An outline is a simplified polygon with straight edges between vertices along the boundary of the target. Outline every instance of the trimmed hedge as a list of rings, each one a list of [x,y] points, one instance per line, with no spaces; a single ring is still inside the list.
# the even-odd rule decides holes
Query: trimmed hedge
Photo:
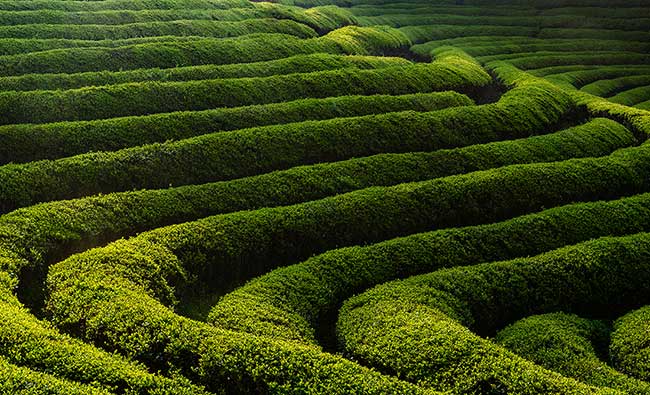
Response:
[[[60,38],[82,40],[91,40],[124,39],[146,36],[167,36],[171,35],[184,36],[223,37],[233,37],[256,33],[281,33],[303,38],[311,38],[317,35],[313,29],[303,24],[290,20],[284,20],[268,18],[261,18],[236,21],[186,20],[179,20],[160,22],[148,22],[117,25],[69,25],[47,24],[4,26],[0,26],[0,37],[7,38]]]
[[[58,383],[46,377],[32,378],[32,384],[44,389],[36,391],[33,387],[29,393],[75,393],[84,389],[88,393],[107,393],[103,391],[119,394],[130,393],[159,395],[204,394],[208,393],[185,379],[170,379],[150,374],[144,366],[132,362],[122,357],[103,351],[59,333],[46,322],[38,320],[26,309],[12,302],[1,301],[0,306],[0,363],[8,362],[34,370],[78,383],[97,386],[104,389],[92,391],[88,388],[78,385]],[[22,393],[30,386],[15,381],[16,391],[7,393]],[[0,372],[0,390],[13,386],[4,381]],[[29,380],[29,374],[18,374],[18,379],[22,376]],[[52,392],[47,391],[48,386],[52,386]],[[62,389],[54,391],[58,386]]]
[[[473,101],[466,96],[455,92],[434,92],[395,96],[380,95],[366,96],[345,96],[321,99],[302,99],[298,101],[190,112],[181,112],[93,121],[67,122],[44,124],[24,124],[0,126],[0,163],[14,162],[19,163],[42,159],[54,159],[94,151],[109,151],[151,143],[182,139],[218,131],[226,131],[267,125],[365,115],[407,110],[423,112],[439,110],[450,107],[474,105]]]
[[[589,85],[593,84],[594,86],[587,89],[593,89],[602,84],[608,84],[610,83],[598,82],[602,80],[615,79],[625,77],[635,77],[645,75],[650,75],[650,67],[646,66],[638,66],[627,65],[623,66],[595,66],[593,69],[586,66],[581,70],[566,71],[561,69],[556,70],[548,70],[554,68],[544,68],[530,71],[532,74],[545,76],[544,78],[555,83],[564,84],[569,84],[569,86],[580,89]]]
[[[51,291],[48,306],[54,314],[54,321],[87,339],[93,339],[104,347],[115,348],[151,363],[162,358],[174,366],[186,370],[198,362],[197,381],[211,385],[218,385],[226,374],[235,382],[243,386],[278,380],[307,385],[324,385],[321,375],[310,372],[311,380],[304,382],[304,373],[289,372],[285,369],[302,369],[313,364],[298,361],[295,354],[306,349],[293,347],[293,363],[279,366],[274,363],[289,353],[267,345],[251,346],[251,341],[241,341],[242,335],[225,334],[216,339],[204,330],[197,334],[195,327],[205,328],[191,321],[177,318],[153,300],[146,297],[147,289],[160,300],[172,303],[175,298],[171,287],[182,288],[198,274],[205,259],[218,257],[204,249],[225,246],[219,243],[206,244],[204,239],[210,235],[220,238],[231,233],[210,232],[210,218],[194,223],[203,238],[181,237],[183,229],[194,225],[186,224],[142,234],[136,238],[72,257],[51,270],[48,282]],[[570,186],[574,188],[581,182],[589,184],[589,197],[595,197],[592,177],[606,185],[605,190],[625,191],[624,186],[612,184],[624,174],[636,184],[641,176],[631,173],[649,174],[637,163],[632,163],[627,167],[621,167],[626,158],[635,161],[635,155],[648,147],[643,147],[625,151],[605,159],[576,160],[545,165],[521,166],[522,172],[530,177],[532,166],[550,169],[554,167],[561,173],[570,175],[564,184],[544,170],[539,175],[548,182],[528,178],[535,188],[557,198],[557,193],[551,187],[565,191]],[[253,232],[256,246],[260,235],[251,221],[252,213],[233,213],[229,218],[243,217],[238,228],[240,232]],[[511,167],[483,173],[501,192],[504,187],[503,179],[491,178],[498,173],[509,174]],[[359,381],[349,375],[340,376],[338,370],[342,365],[337,364],[327,368],[336,379],[357,386]],[[591,162],[599,170],[591,177],[577,169]],[[484,197],[484,184],[477,182],[477,172],[465,178],[480,185],[480,194]],[[513,210],[513,199],[489,199],[494,203],[503,201],[509,210]],[[381,193],[375,202],[386,204],[386,193]],[[194,250],[186,243],[199,243],[203,251]],[[526,191],[524,201],[531,205],[530,191]],[[469,196],[459,193],[446,195],[456,201],[458,196]],[[510,174],[513,180],[520,180],[521,176],[517,172]],[[614,172],[615,176],[604,176],[602,172]],[[565,195],[566,200],[574,200],[576,196]],[[476,213],[466,213],[476,220]],[[251,228],[246,231],[241,226],[245,224]],[[272,211],[261,209],[260,214]],[[364,230],[377,231],[366,226]],[[259,366],[261,357],[265,365]],[[423,202],[419,197],[413,202]],[[347,195],[332,199],[344,199]],[[381,218],[385,212],[379,209]],[[222,220],[227,216],[214,217]],[[163,248],[167,244],[171,249]]]
[[[576,90],[568,90],[564,92],[569,94],[578,105],[594,117],[606,117],[616,120],[630,128],[631,130],[639,140],[646,140],[650,135],[650,112],[613,103],[605,99]],[[510,64],[506,62],[494,62],[488,65],[488,69],[497,76],[499,80],[508,85],[518,84],[531,78],[529,74],[525,73]]]
[[[633,139],[629,132],[610,121],[602,120],[551,135],[430,153],[389,154],[300,168],[253,177],[218,183],[150,191],[119,193],[70,201],[48,203],[19,210],[3,216],[0,220],[0,232],[3,236],[0,248],[5,270],[28,282],[18,289],[23,300],[38,303],[40,288],[37,283],[50,263],[84,247],[105,243],[118,237],[176,222],[190,221],[204,216],[256,208],[294,204],[372,186],[397,184],[516,163],[561,160],[576,156],[601,155],[631,143]]]
[[[627,90],[607,98],[609,101],[620,104],[631,106],[638,104],[647,100],[650,98],[650,85],[645,85],[647,86],[643,86]]]
[[[88,149],[101,150],[108,150],[150,142],[184,138],[217,130],[229,130],[267,124],[302,121],[308,119],[324,119],[393,111],[413,110],[418,111],[430,111],[448,107],[473,104],[472,100],[464,95],[453,92],[436,92],[427,94],[416,94],[397,96],[376,95],[370,96],[345,96],[321,99],[307,99],[291,102],[193,112],[184,112],[138,117],[121,118],[88,122],[72,122],[38,125],[29,124],[11,125],[0,127],[6,150],[1,157],[11,161],[27,161],[37,159],[43,155],[58,157],[81,152]],[[30,141],[33,147],[27,146],[20,141]]]
[[[399,57],[344,55],[313,53],[315,54],[297,55],[268,61],[219,65],[209,65],[191,66],[161,69],[155,68],[112,72],[106,71],[69,74],[29,74],[20,76],[0,77],[0,84],[6,90],[37,90],[72,89],[92,85],[105,85],[132,82],[149,81],[179,81],[202,80],[225,78],[260,77],[301,73],[348,68],[373,69],[411,65],[410,61]]]
[[[408,26],[397,29],[408,37],[414,43],[421,43],[433,40],[439,40],[457,37],[482,35],[497,36],[533,36],[537,33],[537,28],[529,28],[517,26],[490,26],[486,25],[480,26],[439,25],[438,25],[433,26]]]
[[[180,9],[223,9],[253,7],[250,1],[243,0],[142,0],[135,2],[128,0],[107,0],[89,1],[67,0],[58,1],[44,0],[7,0],[0,3],[0,9],[11,11],[21,11],[46,9],[59,10],[71,12],[82,11],[121,10]]]
[[[590,52],[578,53],[548,52],[536,52],[479,57],[478,58],[482,63],[488,63],[499,60],[504,60],[521,69],[537,69],[545,67],[570,64],[581,64],[586,65],[590,64],[603,65],[634,64],[646,65],[650,63],[650,55],[645,54],[622,52],[600,52],[588,51]]]
[[[318,329],[322,324],[327,328],[328,319],[343,301],[357,292],[393,279],[451,267],[538,254],[552,249],[606,235],[623,235],[650,229],[650,193],[613,201],[575,204],[546,210],[494,224],[446,229],[399,238],[367,246],[356,246],[330,251],[295,265],[275,270],[251,281],[242,287],[222,297],[209,314],[208,321],[223,328],[281,339],[297,339],[306,343],[313,343],[323,334]]]
[[[619,18],[627,19],[628,18],[650,18],[650,10],[646,7],[623,7],[619,8],[613,7],[593,7],[575,6],[573,7],[566,7],[547,9],[541,12],[542,15],[579,15],[596,17]]]
[[[329,30],[353,23],[354,19],[348,11],[334,6],[317,7],[307,10],[301,8],[269,3],[249,3],[245,7],[239,8],[217,9],[211,7],[207,9],[162,9],[128,10],[79,11],[75,12],[59,10],[47,10],[43,9],[19,12],[9,11],[0,11],[0,24],[4,26],[13,25],[39,24],[86,25],[116,25],[151,22],[165,22],[181,20],[201,20],[238,21],[255,18],[291,19],[308,25],[317,30]]]
[[[649,110],[650,112],[650,100],[648,100],[634,105],[634,107],[640,109],[645,110]]]
[[[430,10],[425,10],[417,14],[411,13],[386,13],[376,16],[357,16],[357,21],[360,26],[388,25],[393,27],[427,25],[498,26],[511,26],[532,27],[540,29],[551,28],[574,29],[588,29],[592,28],[603,29],[617,29],[627,31],[646,31],[650,22],[650,18],[639,18],[622,20],[615,18],[587,17],[576,15],[537,16],[505,15],[492,16],[484,15],[469,15],[471,16],[434,13]]]
[[[480,36],[478,37],[463,37],[452,39],[430,41],[412,46],[411,50],[417,54],[426,55],[436,48],[444,46],[453,46],[459,48],[473,56],[484,56],[512,54],[537,51],[574,51],[597,50],[608,50],[614,47],[618,49],[633,52],[647,52],[650,48],[650,44],[641,42],[610,40],[574,39],[542,39],[529,37],[497,36]]]
[[[358,5],[349,9],[356,16],[376,16],[388,14],[420,14],[425,13],[455,15],[480,16],[530,16],[536,14],[536,10],[529,8],[497,7],[485,7],[465,6],[461,7],[453,6],[447,6],[427,3],[415,4],[408,4],[401,2],[383,5]]]
[[[645,75],[626,75],[626,76],[614,79],[602,79],[596,82],[586,85],[580,89],[583,91],[598,96],[605,97],[612,96],[622,91],[637,87],[641,85],[645,86],[650,85],[650,74]],[[650,95],[646,96],[650,98]]]
[[[646,31],[631,31],[604,29],[573,29],[551,28],[545,28],[538,33],[537,37],[542,39],[555,38],[586,39],[596,39],[629,41],[648,42],[650,39],[650,32]]]
[[[232,107],[288,101],[311,97],[318,98],[346,95],[400,94],[452,90],[475,95],[492,81],[489,75],[476,64],[440,61],[429,64],[418,64],[369,70],[351,69],[330,70],[252,78],[222,79],[173,82],[160,82],[156,81],[92,87],[63,91],[0,92],[0,110],[3,114],[0,124],[29,123],[40,123],[73,120],[88,120],[186,110],[200,110],[222,107]]]
[[[590,200],[646,191],[650,188],[650,180],[645,172],[650,165],[649,145],[642,148],[621,150],[609,157],[584,159],[546,164],[516,165],[480,172],[391,187],[372,188],[298,205],[215,216],[192,222],[161,228],[141,234],[119,248],[142,244],[150,247],[162,248],[189,271],[177,290],[180,295],[207,285],[213,290],[226,290],[253,276],[261,274],[280,265],[298,261],[316,253],[339,246],[370,242],[435,228],[477,224],[500,220],[546,207],[578,200]],[[134,246],[132,252],[147,254]],[[67,316],[62,315],[57,319],[67,321]],[[117,249],[113,247],[111,254],[117,254]]]
[[[156,36],[154,37],[141,37],[122,40],[101,40],[97,41],[79,40],[57,39],[29,39],[7,38],[0,38],[0,55],[13,55],[67,48],[102,47],[109,47],[113,48],[137,44],[168,42],[178,42],[189,41],[198,39],[197,37],[187,36]]]
[[[178,316],[154,298],[165,297],[168,282],[183,275],[183,268],[176,266],[178,262],[156,247],[144,247],[148,256],[119,248],[123,243],[118,242],[102,251],[117,247],[116,255],[108,254],[106,260],[94,261],[96,251],[91,250],[82,255],[74,256],[54,267],[51,276],[62,280],[70,275],[77,276],[80,282],[72,281],[60,282],[53,296],[59,297],[65,294],[75,299],[74,304],[64,308],[78,317],[77,302],[85,305],[84,310],[88,320],[82,333],[85,338],[92,338],[96,329],[103,331],[102,340],[92,339],[104,346],[135,356],[161,369],[179,371],[217,393],[226,388],[233,393],[318,393],[347,394],[352,393],[375,394],[397,393],[404,394],[438,394],[363,367],[356,363],[322,351],[318,348],[290,342],[283,342],[222,330]],[[76,285],[89,286],[84,290],[76,289]]]
[[[385,27],[364,28],[349,26],[331,32],[324,36],[308,39],[301,39],[295,36],[278,34],[258,34],[226,39],[203,38],[190,41],[146,43],[113,48],[100,47],[59,49],[33,53],[0,57],[0,75],[5,76],[35,73],[73,73],[91,71],[116,71],[143,68],[167,68],[207,64],[219,64],[242,63],[277,59],[299,54],[322,53],[367,55],[410,45],[408,38],[396,30]]]
[[[23,394],[27,393],[32,394],[57,395],[110,395],[110,393],[93,387],[80,385],[62,380],[52,376],[22,367],[10,364],[4,358],[0,356],[0,390],[8,394]]]
[[[578,39],[574,40],[556,39],[536,39],[528,43],[523,42],[518,44],[509,43],[509,40],[498,41],[490,45],[474,45],[468,44],[458,46],[470,55],[478,57],[489,56],[504,54],[517,54],[533,52],[573,52],[596,51],[608,51],[615,47],[617,51],[623,51],[643,53],[650,51],[650,44],[639,42],[632,42],[612,40],[598,40]]]
[[[407,66],[411,64],[408,60],[398,57],[386,57],[343,55],[316,53],[315,54],[299,55],[269,61],[220,65],[212,65],[190,66],[164,69],[154,68],[112,72],[108,71],[91,72],[71,74],[29,74],[20,76],[0,77],[0,87],[4,90],[22,91],[27,90],[39,90],[72,89],[81,87],[146,81],[178,81],[201,80],[224,78],[259,77],[349,68],[370,69],[383,68],[393,66]]]
[[[641,380],[650,381],[650,338],[648,327],[650,320],[650,307],[647,306],[628,313],[624,316],[616,320],[614,324],[614,330],[611,335],[610,354],[614,366],[621,371]]]
[[[609,341],[610,328],[604,322],[581,318],[575,315],[562,313],[550,313],[530,317],[520,320],[500,331],[495,338],[496,342],[520,356],[539,365],[568,377],[573,377],[582,382],[600,387],[608,387],[635,394],[645,394],[650,393],[650,384],[630,378],[612,368],[600,359],[607,359],[607,345]]]
[[[562,393],[566,394],[621,393],[607,388],[595,389],[550,372],[519,357],[472,332],[486,335],[522,316],[560,310],[590,316],[610,317],[640,303],[650,290],[650,273],[646,267],[650,257],[650,234],[640,234],[616,238],[603,238],[560,249],[535,257],[443,270],[401,281],[385,284],[346,301],[340,313],[337,329],[342,346],[349,354],[383,371],[390,371],[406,380],[440,389],[452,389],[456,392],[495,391],[523,394]]]
[[[510,91],[494,104],[472,107],[461,107],[426,113],[403,112],[263,127],[230,132],[220,132],[169,143],[131,148],[110,153],[92,153],[57,160],[0,166],[0,213],[42,201],[55,200],[97,193],[144,188],[156,188],[237,178],[305,164],[334,161],[386,152],[404,152],[448,148],[526,136],[546,130],[573,110],[572,102],[559,90],[547,83],[537,82]],[[458,129],[465,129],[467,133],[459,134]]]

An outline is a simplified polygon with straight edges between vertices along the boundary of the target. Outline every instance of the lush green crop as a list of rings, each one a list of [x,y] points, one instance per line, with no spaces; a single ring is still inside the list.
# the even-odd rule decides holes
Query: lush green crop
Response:
[[[303,99],[298,101],[190,112],[181,112],[134,117],[114,118],[106,120],[41,124],[24,124],[0,126],[0,157],[7,162],[25,162],[42,159],[54,159],[92,151],[109,151],[150,143],[178,140],[209,133],[247,128],[260,125],[275,124],[347,117],[407,110],[425,112],[451,107],[473,105],[473,101],[465,95],[453,92],[434,92],[395,96],[380,95],[366,96],[345,96],[321,99]]]
[[[406,112],[281,125],[215,133],[178,141],[127,149],[110,153],[94,153],[56,160],[1,166],[0,173],[3,187],[0,206],[4,212],[41,201],[77,197],[85,194],[144,188],[154,188],[237,178],[304,164],[333,161],[385,152],[425,151],[455,147],[545,132],[573,109],[572,102],[561,92],[544,83],[539,83],[512,90],[494,104],[472,107],[461,107],[426,113]],[[255,147],[256,161],[250,161],[250,147]],[[461,135],[455,132],[460,127],[468,132]]]
[[[317,53],[315,54],[299,55],[273,60],[261,62],[229,64],[225,65],[207,65],[167,68],[163,69],[155,68],[110,72],[105,71],[70,74],[31,74],[9,77],[0,77],[0,85],[5,90],[13,91],[71,89],[87,86],[108,85],[132,82],[149,81],[184,81],[226,78],[258,77],[349,68],[370,69],[394,66],[406,66],[411,63],[402,57],[386,57],[338,55]]]
[[[57,49],[46,51],[0,57],[0,76],[19,75],[34,73],[68,73],[109,70],[114,71],[143,68],[164,68],[205,64],[219,64],[242,63],[277,59],[293,55],[315,53],[354,54],[366,54],[410,45],[409,39],[398,31],[379,27],[368,28],[344,27],[319,38],[301,39],[292,35],[270,34],[250,35],[227,39],[211,39],[207,38],[188,41],[134,44],[114,48],[100,47]]]
[[[650,0],[275,0],[271,3],[240,0],[2,0],[0,10],[0,393],[27,395],[224,395],[229,394],[650,395],[648,320],[650,300],[650,154],[650,62]]]
[[[650,354],[648,329],[648,325],[650,314],[650,310],[647,306],[629,313],[617,320],[614,325],[614,331],[611,337],[610,351],[614,365],[623,372],[647,382],[650,378],[650,371],[648,363],[650,359]]]
[[[606,355],[608,339],[610,330],[605,322],[585,319],[577,316],[560,313],[552,313],[525,318],[498,332],[496,342],[519,355],[546,368],[595,386],[615,388],[630,393],[650,393],[650,384],[632,379],[610,367],[600,359],[602,355]]]
[[[256,33],[282,33],[304,38],[315,37],[316,33],[310,28],[295,21],[266,18],[267,19],[249,19],[242,21],[220,21],[200,20],[132,23],[121,25],[60,25],[40,24],[32,25],[0,26],[0,37],[7,38],[61,38],[83,40],[125,39],[143,36],[162,36],[169,35],[215,37],[230,37]]]
[[[611,389],[588,389],[585,385],[545,370],[476,335],[471,331],[488,334],[507,323],[527,315],[559,310],[610,317],[641,302],[648,289],[648,273],[645,267],[650,252],[649,233],[615,238],[603,238],[564,248],[534,257],[444,270],[381,286],[347,301],[341,310],[337,330],[344,348],[351,354],[383,370],[390,369],[406,379],[424,385],[463,391],[499,389],[503,391],[527,394],[558,393],[621,393]]]
[[[468,62],[464,64],[441,61],[423,65],[419,64],[370,70],[342,69],[254,78],[222,79],[170,82],[161,81],[120,84],[61,91],[0,92],[0,111],[4,114],[0,124],[52,122],[70,120],[88,120],[186,110],[203,110],[213,108],[242,106],[295,100],[310,97],[320,98],[346,95],[401,94],[449,90],[454,89],[477,96],[480,88],[490,84],[490,78],[479,66]]]

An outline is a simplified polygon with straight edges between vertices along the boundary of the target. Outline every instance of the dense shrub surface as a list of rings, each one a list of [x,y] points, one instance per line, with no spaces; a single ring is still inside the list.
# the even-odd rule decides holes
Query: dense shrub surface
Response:
[[[650,0],[275,0],[268,2],[241,0],[5,0],[0,2],[0,393],[34,395],[399,394],[494,395],[517,394],[650,395],[650,81]]]

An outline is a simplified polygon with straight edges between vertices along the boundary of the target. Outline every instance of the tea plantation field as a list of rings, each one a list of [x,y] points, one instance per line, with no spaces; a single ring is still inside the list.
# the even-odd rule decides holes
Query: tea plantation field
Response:
[[[237,0],[1,0],[0,5],[0,394],[130,395],[291,394],[549,394],[595,395],[650,394],[650,0],[279,0],[275,3]]]

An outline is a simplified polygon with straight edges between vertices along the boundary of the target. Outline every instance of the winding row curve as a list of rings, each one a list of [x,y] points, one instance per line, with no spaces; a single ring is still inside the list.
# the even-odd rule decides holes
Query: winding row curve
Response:
[[[406,394],[650,394],[650,30],[650,1],[586,0],[487,1],[283,0],[271,3],[242,0],[4,0],[0,6],[0,392],[10,394],[229,394],[241,393]]]

